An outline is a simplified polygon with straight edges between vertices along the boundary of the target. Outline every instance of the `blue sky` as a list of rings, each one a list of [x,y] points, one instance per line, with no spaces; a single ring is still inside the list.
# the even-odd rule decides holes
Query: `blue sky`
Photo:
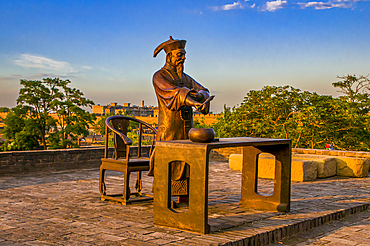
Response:
[[[339,95],[331,84],[336,80],[336,76],[349,74],[366,75],[370,73],[370,1],[352,0],[337,0],[318,2],[306,0],[248,1],[209,0],[169,1],[80,1],[76,0],[46,1],[32,1],[0,0],[0,106],[13,107],[20,88],[19,79],[40,80],[47,77],[69,78],[72,82],[71,86],[81,89],[87,98],[91,99],[97,104],[119,103],[128,102],[139,105],[143,99],[147,105],[157,105],[152,83],[152,74],[164,65],[165,57],[164,51],[153,59],[153,49],[170,37],[187,40],[187,58],[184,71],[210,90],[215,96],[211,108],[215,112],[221,112],[225,103],[228,107],[240,104],[248,91],[261,89],[264,85],[287,85],[321,94]]]

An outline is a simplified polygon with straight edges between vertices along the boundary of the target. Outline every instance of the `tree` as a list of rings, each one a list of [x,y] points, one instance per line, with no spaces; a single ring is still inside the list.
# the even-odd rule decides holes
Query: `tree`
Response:
[[[107,118],[111,116],[116,115],[130,116],[131,112],[126,110],[122,110],[124,111],[118,111],[118,113],[114,113],[114,112],[107,113],[101,116],[99,120],[95,122],[93,129],[94,129],[94,132],[99,134],[103,136],[104,134],[105,136],[105,122]]]
[[[50,116],[51,110],[51,105],[54,100],[62,96],[60,93],[58,88],[59,84],[59,79],[52,79],[48,78],[41,81],[21,80],[20,84],[24,86],[24,87],[20,89],[19,96],[17,100],[17,105],[22,107],[29,112],[27,116],[28,117],[33,120],[33,124],[37,127],[42,144],[45,150],[47,149],[46,136],[51,127],[55,125],[55,120]]]
[[[96,122],[94,126],[94,130],[95,132],[100,134],[101,135],[105,135],[105,122],[108,117],[116,115],[120,115],[134,117],[130,115],[132,111],[126,110],[121,110],[117,113],[111,112],[100,117],[100,119]],[[128,137],[133,141],[132,146],[137,146],[139,141],[139,123],[134,121],[130,121],[129,123],[130,123],[127,129],[127,137]],[[141,140],[142,145],[150,145],[152,141],[151,139],[145,139],[145,138]],[[110,135],[109,140],[108,146],[113,147],[114,145],[112,138],[113,135]],[[145,128],[147,127],[143,126],[143,130],[147,129]],[[112,132],[109,133],[112,134]]]
[[[301,90],[288,86],[266,86],[258,91],[249,91],[243,101],[240,107],[229,108],[225,107],[224,112],[218,118],[218,122],[213,126],[217,137],[242,137],[285,138],[292,139],[293,147],[308,148],[324,148],[326,143],[334,144],[342,149],[349,150],[358,150],[369,151],[370,137],[369,125],[370,119],[370,101],[366,94],[357,93],[356,100],[352,100],[348,95],[337,98]]]
[[[4,121],[3,137],[7,139],[1,147],[1,149],[5,151],[16,150],[30,150],[34,149],[38,147],[40,138],[39,136],[38,129],[35,125],[33,120],[26,117],[28,113],[26,108],[18,106],[10,110],[6,117]]]
[[[72,82],[68,80],[62,81],[58,81],[59,88],[59,97],[53,100],[50,106],[53,112],[55,112],[57,116],[57,126],[52,134],[50,134],[50,147],[54,149],[57,148],[78,147],[78,136],[83,135],[85,137],[90,133],[88,132],[89,124],[93,125],[96,118],[95,115],[91,114],[83,109],[81,107],[91,107],[95,104],[92,101],[82,96],[85,95],[79,90],[75,88],[69,88],[68,85]]]
[[[0,107],[0,112],[9,112],[9,108],[5,107]]]
[[[366,76],[361,75],[357,77],[355,76],[357,75],[349,75],[349,74],[345,76],[338,76],[336,77],[342,80],[332,83],[332,84],[335,88],[339,88],[339,92],[341,92],[347,96],[352,101],[357,101],[357,100],[359,96],[361,97],[365,92],[370,90],[370,79],[368,78],[370,74]]]
[[[196,128],[211,128],[212,126],[212,124],[207,124],[205,120],[204,115],[203,118],[199,119],[195,119],[193,123],[193,127]]]
[[[217,135],[219,137],[239,137],[244,136],[259,137],[282,138],[289,138],[290,128],[292,128],[290,118],[293,118],[293,113],[299,110],[300,101],[298,98],[300,90],[289,86],[278,87],[274,86],[265,86],[262,90],[258,91],[253,90],[249,91],[240,106],[232,109],[225,107],[225,112],[219,119],[219,123],[216,123]]]
[[[19,96],[17,100],[17,109],[23,113],[17,114],[18,121],[23,123],[22,127],[13,131],[19,134],[10,134],[6,135],[9,141],[13,141],[15,143],[22,138],[25,142],[27,138],[22,137],[36,134],[45,150],[49,144],[51,148],[64,148],[76,146],[75,142],[79,135],[88,135],[88,124],[93,124],[95,117],[81,107],[90,107],[95,104],[90,100],[84,97],[82,92],[77,89],[67,87],[72,81],[65,80],[46,78],[41,81],[21,80],[21,84],[24,87],[20,89]],[[57,116],[52,118],[52,113]],[[15,118],[14,114],[9,116]],[[22,131],[24,135],[19,135]]]

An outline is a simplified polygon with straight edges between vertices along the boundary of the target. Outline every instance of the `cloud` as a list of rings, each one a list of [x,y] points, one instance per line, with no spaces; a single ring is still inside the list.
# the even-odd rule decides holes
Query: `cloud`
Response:
[[[22,75],[20,74],[12,74],[9,76],[0,76],[0,80],[12,80],[20,78]]]
[[[227,4],[223,6],[222,7],[223,10],[227,10],[238,9],[243,9],[243,7],[239,1],[237,2],[232,3],[234,4]]]
[[[15,64],[26,68],[37,68],[44,71],[57,71],[61,73],[71,73],[76,72],[76,68],[75,70],[69,63],[61,61],[58,61],[41,56],[34,55],[28,54],[22,54],[19,59],[14,61]]]
[[[339,3],[341,4],[326,2],[328,3],[320,2],[309,2],[307,3],[298,3],[301,7],[302,8],[314,7],[316,9],[323,9],[338,8],[342,8],[347,6],[347,4],[345,3]]]
[[[58,78],[65,79],[72,78],[76,78],[76,77],[70,74],[66,75],[61,75],[50,73],[37,73],[37,74],[29,76],[27,77],[32,78]]]
[[[335,1],[321,2],[311,2],[303,3],[301,2],[297,4],[302,8],[302,9],[312,7],[318,10],[328,9],[335,8],[352,8],[354,3],[361,1],[369,1],[367,0],[333,0]]]
[[[289,6],[300,6],[301,9],[309,8],[313,8],[318,10],[336,8],[354,8],[357,2],[366,2],[370,0],[327,0],[327,2],[321,2],[313,1],[293,3],[291,2],[288,3],[288,0],[276,0],[266,1],[265,4],[261,4],[255,3],[251,4],[245,3],[252,0],[238,0],[238,1],[220,6],[215,6],[209,7],[215,11],[226,11],[233,10],[250,8],[255,9],[262,11],[266,11],[273,12],[280,9],[286,8]]]
[[[105,72],[108,72],[109,70],[103,67],[98,67],[99,69]]]
[[[276,11],[276,10],[284,8],[287,4],[288,2],[286,1],[279,0],[275,1],[267,2],[266,3],[263,9],[264,10],[272,12]]]
[[[229,4],[227,4],[220,6],[214,6],[210,8],[214,10],[214,11],[218,11],[223,10],[225,11],[237,9],[244,9],[245,7],[254,8],[255,6],[255,4],[252,5],[244,4],[239,1]],[[245,0],[245,2],[249,1],[250,0]]]

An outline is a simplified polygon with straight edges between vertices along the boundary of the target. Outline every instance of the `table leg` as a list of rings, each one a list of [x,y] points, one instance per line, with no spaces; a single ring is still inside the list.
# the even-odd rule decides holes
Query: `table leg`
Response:
[[[178,148],[157,146],[155,151],[154,188],[154,197],[153,220],[154,225],[175,228],[197,232],[205,234],[209,233],[208,216],[208,182],[209,160],[209,152],[206,147],[202,148],[194,148],[188,147]],[[177,212],[171,208],[170,183],[170,161],[185,161],[190,167],[189,188],[189,210],[186,212]]]
[[[243,147],[243,162],[242,179],[241,198],[239,202],[240,206],[249,208],[273,211],[286,212],[290,212],[290,196],[291,174],[291,146],[287,144],[282,145],[258,146],[251,146]],[[263,152],[271,154],[275,156],[275,171],[274,190],[272,195],[268,196],[264,196],[257,193],[258,167],[258,155]]]

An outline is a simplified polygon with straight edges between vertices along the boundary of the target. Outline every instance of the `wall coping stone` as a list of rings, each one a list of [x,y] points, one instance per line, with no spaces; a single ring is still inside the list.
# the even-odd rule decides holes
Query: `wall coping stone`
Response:
[[[293,148],[292,148],[292,152],[294,152],[300,154],[311,154],[320,155],[337,156],[356,157],[370,158],[370,152],[358,151],[352,151],[334,150],[314,149]]]

